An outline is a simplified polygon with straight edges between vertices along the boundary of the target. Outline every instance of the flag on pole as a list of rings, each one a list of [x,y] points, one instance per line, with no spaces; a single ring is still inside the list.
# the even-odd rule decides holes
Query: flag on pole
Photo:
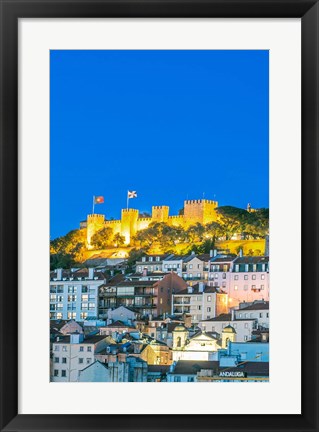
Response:
[[[104,203],[104,197],[102,196],[95,196],[94,199],[94,204],[100,204]]]
[[[137,197],[137,192],[135,191],[128,191],[128,199],[135,198]]]

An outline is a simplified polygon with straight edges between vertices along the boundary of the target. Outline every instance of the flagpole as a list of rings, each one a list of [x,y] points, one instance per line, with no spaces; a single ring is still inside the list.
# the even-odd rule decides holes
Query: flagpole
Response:
[[[92,214],[94,214],[95,198],[95,196],[93,196],[93,205]]]
[[[128,211],[129,199],[129,191],[127,191],[127,209]]]

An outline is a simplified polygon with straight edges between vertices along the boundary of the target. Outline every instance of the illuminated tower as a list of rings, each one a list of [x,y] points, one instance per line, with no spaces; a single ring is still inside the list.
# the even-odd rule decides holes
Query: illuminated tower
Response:
[[[131,240],[132,237],[136,234],[137,230],[137,221],[139,213],[139,211],[135,209],[124,209],[122,210],[121,219],[121,235],[125,237],[125,244],[129,244]]]
[[[191,225],[195,225],[196,223],[205,224],[212,222],[216,220],[216,214],[215,210],[218,206],[218,202],[204,199],[199,200],[186,200],[184,203],[184,222],[186,227]]]
[[[166,222],[168,221],[169,211],[169,207],[167,206],[153,206],[152,209],[152,222]]]
[[[105,217],[104,215],[98,214],[89,214],[87,217],[87,239],[88,249],[92,248],[91,241],[92,238],[94,234],[104,227]]]

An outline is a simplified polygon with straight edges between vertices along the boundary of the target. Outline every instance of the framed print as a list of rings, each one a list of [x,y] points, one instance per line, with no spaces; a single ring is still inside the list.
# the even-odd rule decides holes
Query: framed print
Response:
[[[111,2],[5,1],[1,1],[1,77],[1,157],[2,162],[1,217],[1,430],[131,430],[135,429],[160,430],[318,430],[315,402],[317,398],[317,255],[318,5],[316,1],[190,2]]]

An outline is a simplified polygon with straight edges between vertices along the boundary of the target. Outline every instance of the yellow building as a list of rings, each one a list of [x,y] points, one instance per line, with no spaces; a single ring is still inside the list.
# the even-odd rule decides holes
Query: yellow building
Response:
[[[197,223],[205,225],[216,220],[216,209],[219,202],[203,199],[198,200],[188,200],[184,201],[184,215],[169,216],[169,206],[152,206],[152,217],[140,218],[138,209],[123,209],[121,213],[121,220],[106,220],[105,215],[97,214],[89,214],[86,221],[87,233],[87,239],[88,247],[91,247],[91,240],[93,235],[104,227],[108,227],[112,228],[113,234],[119,233],[126,238],[124,243],[129,244],[133,236],[139,231],[147,228],[153,222],[164,222],[172,226],[179,226],[186,228]]]

